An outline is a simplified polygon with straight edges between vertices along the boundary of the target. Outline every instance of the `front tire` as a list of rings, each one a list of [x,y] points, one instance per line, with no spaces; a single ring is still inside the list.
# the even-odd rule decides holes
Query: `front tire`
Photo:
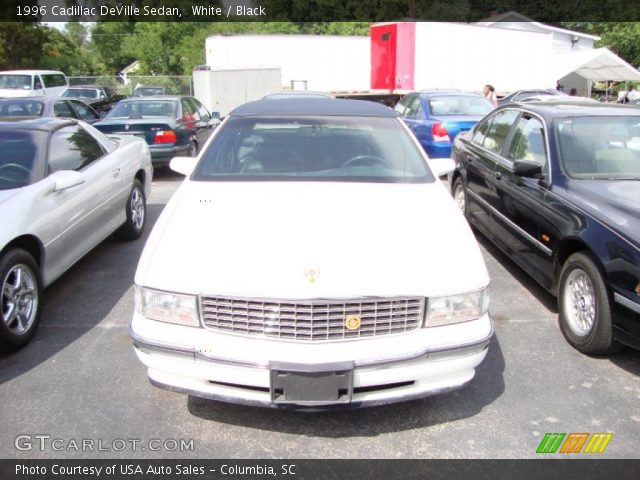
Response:
[[[462,182],[462,177],[458,176],[454,182],[452,190],[452,195],[458,207],[466,217],[466,196]]]
[[[126,221],[117,232],[117,236],[121,239],[126,240],[134,240],[140,237],[143,233],[146,222],[146,199],[142,183],[137,179],[135,179],[126,204]]]
[[[20,249],[15,249],[9,251],[0,258],[0,352],[12,352],[20,349],[29,343],[36,331],[40,320],[40,309],[42,294],[42,285],[40,271],[34,259],[27,251]]]
[[[612,315],[610,301],[604,277],[595,262],[588,254],[580,252],[570,256],[564,264],[560,275],[558,300],[559,306],[559,318],[560,328],[567,341],[580,352],[591,355],[601,355],[615,352],[620,348],[613,338]]]

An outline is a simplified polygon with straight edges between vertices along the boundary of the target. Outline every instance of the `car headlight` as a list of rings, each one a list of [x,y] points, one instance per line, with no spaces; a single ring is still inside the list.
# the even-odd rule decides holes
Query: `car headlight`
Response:
[[[434,297],[429,298],[427,304],[427,313],[425,321],[425,327],[429,327],[446,325],[468,321],[476,319],[487,313],[489,306],[489,289],[486,287],[480,290],[448,296]]]
[[[197,297],[193,295],[187,295],[155,290],[137,286],[135,286],[135,305],[136,311],[146,318],[158,321],[193,327],[200,327],[197,305]]]

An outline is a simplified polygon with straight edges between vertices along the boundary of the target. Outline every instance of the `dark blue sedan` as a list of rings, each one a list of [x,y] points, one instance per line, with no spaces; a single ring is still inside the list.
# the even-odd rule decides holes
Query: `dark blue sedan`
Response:
[[[453,191],[459,195],[467,219],[546,289],[557,296],[560,328],[569,343],[584,354],[602,354],[614,352],[622,343],[640,349],[640,113],[632,107],[587,103],[564,102],[560,100],[538,103],[513,103],[497,109],[478,123],[474,129],[456,139],[452,156],[460,165],[453,178]]]
[[[192,97],[180,96],[158,96],[129,98],[121,101],[111,110],[103,120],[93,125],[105,134],[134,135],[143,138],[149,145],[154,166],[166,166],[174,156],[196,156],[198,152],[219,122],[219,118],[214,118],[198,100]]]
[[[493,109],[492,104],[480,95],[453,91],[424,91],[410,93],[404,96],[394,109],[402,116],[404,121],[412,131],[427,154],[431,158],[450,158],[452,143],[458,134],[469,130],[485,115]]]

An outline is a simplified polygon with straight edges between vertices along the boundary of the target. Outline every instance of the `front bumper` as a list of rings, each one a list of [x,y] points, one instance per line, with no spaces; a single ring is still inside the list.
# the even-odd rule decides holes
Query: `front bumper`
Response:
[[[488,314],[474,321],[455,325],[416,330],[407,333],[352,341],[342,341],[326,343],[290,342],[223,334],[207,330],[161,323],[146,319],[136,313],[129,328],[137,356],[147,368],[150,382],[159,387],[200,397],[240,404],[273,408],[287,407],[313,409],[306,405],[273,403],[270,388],[270,362],[284,362],[302,365],[313,365],[315,369],[334,362],[349,362],[353,364],[353,394],[350,403],[327,402],[320,407],[356,407],[371,406],[415,399],[464,387],[473,378],[476,368],[486,355],[493,331]]]

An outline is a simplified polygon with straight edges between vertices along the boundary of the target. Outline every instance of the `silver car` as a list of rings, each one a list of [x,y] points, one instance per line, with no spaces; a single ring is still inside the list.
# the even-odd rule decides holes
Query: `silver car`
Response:
[[[149,148],[144,141],[133,136],[108,137],[84,122],[51,118],[40,118],[0,123],[0,216],[2,223],[0,230],[0,351],[13,351],[25,346],[34,335],[40,318],[43,288],[49,285],[85,254],[108,236],[115,232],[122,238],[133,240],[142,234],[146,221],[146,198],[150,192],[152,169]]]

